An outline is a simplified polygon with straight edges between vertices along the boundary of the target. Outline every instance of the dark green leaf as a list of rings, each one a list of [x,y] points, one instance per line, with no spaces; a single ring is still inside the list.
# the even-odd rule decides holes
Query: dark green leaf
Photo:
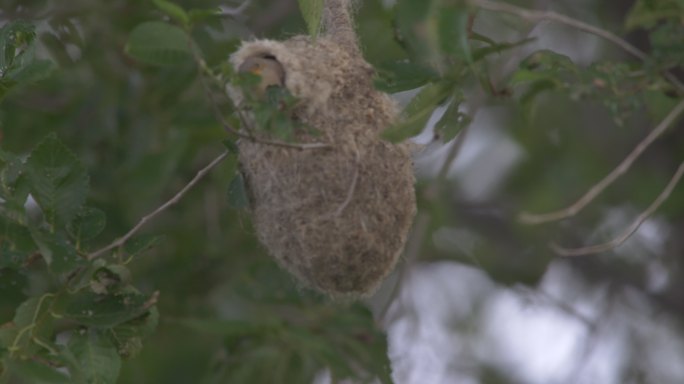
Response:
[[[83,325],[108,328],[118,325],[136,318],[147,312],[154,303],[150,302],[151,298],[142,294],[133,292],[102,295],[87,291],[82,291],[77,293],[61,296],[56,305],[59,311],[59,315]]]
[[[46,220],[51,226],[63,225],[69,222],[78,212],[85,200],[89,187],[89,179],[84,167],[72,152],[60,142],[55,134],[50,134],[33,150],[27,162],[26,171],[32,195],[42,210]]]
[[[106,220],[105,214],[102,210],[92,207],[86,207],[88,206],[82,208],[73,220],[69,224],[67,227],[69,233],[75,240],[78,247],[83,242],[94,238],[105,228]]]
[[[20,268],[25,261],[38,249],[28,228],[10,218],[5,217],[0,213],[0,268],[9,267],[16,268]]]
[[[11,68],[17,55],[22,47],[25,48],[31,45],[35,38],[35,29],[33,25],[23,21],[13,21],[3,26],[0,30],[0,73],[4,74]]]
[[[376,87],[381,91],[393,93],[417,88],[424,85],[429,82],[435,81],[439,79],[439,74],[430,68],[419,64],[413,63],[407,60],[388,62],[377,67],[378,77],[375,82]]]
[[[249,207],[249,201],[244,179],[242,174],[239,171],[233,178],[230,183],[228,189],[228,202],[230,207],[234,209],[244,209]]]
[[[109,330],[112,339],[120,355],[125,358],[130,358],[136,356],[142,349],[142,344],[143,340],[152,334],[158,325],[159,313],[156,307],[152,307],[148,312],[139,317],[118,325]]]
[[[89,383],[116,384],[121,366],[121,359],[115,347],[108,337],[104,336],[101,331],[94,330],[83,329],[73,333],[69,342],[68,347],[78,363],[78,369],[81,376]]]
[[[41,230],[35,230],[32,232],[33,238],[37,245],[43,258],[44,258],[50,269],[55,274],[62,274],[71,272],[75,269],[86,264],[86,260],[78,254],[74,246],[69,243],[65,235],[60,232],[49,232]]]
[[[126,52],[134,58],[148,64],[162,66],[184,64],[192,59],[192,54],[190,46],[191,42],[185,32],[181,29],[175,26],[161,22],[146,22],[137,26],[130,34],[126,47]]]
[[[42,80],[50,76],[57,68],[53,62],[49,60],[36,60],[8,73],[9,77],[18,84],[27,84]]]
[[[189,11],[188,15],[190,19],[190,24],[195,24],[200,22],[204,22],[208,20],[220,17],[222,13],[221,9],[217,8],[212,9],[193,9]]]
[[[318,35],[319,32],[323,14],[323,10],[324,0],[298,0],[300,11],[306,23],[309,35],[315,39]]]
[[[57,369],[35,360],[24,360],[15,359],[7,361],[7,367],[9,372],[14,376],[21,379],[21,383],[42,384],[74,384],[70,377]]]

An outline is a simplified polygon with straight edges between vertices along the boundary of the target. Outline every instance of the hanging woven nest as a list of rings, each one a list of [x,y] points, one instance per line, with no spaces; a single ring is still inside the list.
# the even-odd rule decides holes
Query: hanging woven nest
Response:
[[[397,108],[389,96],[376,90],[373,85],[373,68],[360,56],[352,30],[333,26],[329,23],[336,20],[329,4],[326,17],[328,21],[327,34],[314,40],[299,35],[285,41],[261,40],[245,42],[230,60],[236,71],[251,57],[267,57],[282,66],[284,87],[299,100],[291,118],[317,131],[316,136],[304,131],[294,135],[297,143],[325,142],[329,148],[305,150],[268,145],[257,141],[243,140],[239,142],[239,159],[249,193],[254,226],[261,242],[281,265],[307,285],[335,297],[354,297],[371,293],[394,267],[403,250],[415,211],[414,179],[410,154],[406,144],[394,144],[381,139],[378,134],[397,120]],[[243,100],[242,90],[231,86],[229,92],[238,106]],[[267,139],[266,133],[260,133],[257,126],[255,136]],[[340,10],[346,12],[345,1],[330,1],[344,5]]]

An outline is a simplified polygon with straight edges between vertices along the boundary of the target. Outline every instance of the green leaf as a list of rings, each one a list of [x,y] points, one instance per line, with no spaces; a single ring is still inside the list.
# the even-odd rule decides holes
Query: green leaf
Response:
[[[112,341],[116,345],[118,353],[125,358],[130,358],[136,356],[142,349],[142,344],[143,340],[151,335],[157,327],[159,319],[159,313],[156,307],[151,307],[148,313],[112,328],[109,331]]]
[[[92,207],[83,207],[72,221],[68,224],[67,229],[69,233],[75,240],[78,248],[82,242],[95,238],[105,228],[106,222],[106,215],[102,210]]]
[[[50,134],[33,150],[28,159],[26,172],[32,195],[42,210],[46,220],[52,227],[69,223],[78,212],[85,200],[89,187],[89,179],[85,169],[73,153],[59,141],[55,134]]]
[[[455,100],[449,105],[444,114],[436,124],[435,127],[435,133],[445,142],[452,141],[463,128],[469,124],[471,120],[470,116],[460,111],[460,100]]]
[[[394,61],[383,64],[377,67],[378,77],[375,82],[375,86],[381,91],[393,93],[414,89],[424,85],[429,82],[435,81],[439,79],[439,74],[432,69],[428,67],[405,60]]]
[[[410,137],[417,135],[424,129],[427,122],[437,106],[445,100],[454,89],[455,83],[447,80],[444,80],[437,83],[431,83],[424,87],[411,101],[406,107],[402,114],[403,119],[397,124],[383,131],[381,135],[383,139],[393,142],[400,142]]]
[[[146,313],[153,304],[150,297],[139,293],[133,292],[104,295],[86,291],[82,291],[74,294],[65,295],[60,298],[56,304],[59,314],[65,318],[76,322],[83,325],[106,328],[113,327],[138,317]]]
[[[13,21],[3,26],[0,30],[0,73],[4,74],[11,68],[17,55],[17,50],[23,47],[29,47],[33,42],[35,38],[35,27],[27,22],[21,21]]]
[[[55,274],[64,274],[72,272],[73,270],[86,264],[85,258],[79,256],[74,246],[70,244],[62,232],[51,232],[40,230],[33,230],[32,235],[34,240],[38,246],[39,250],[49,267],[51,272]]]
[[[15,268],[20,268],[27,258],[37,250],[37,247],[28,228],[10,218],[3,216],[0,212],[0,268],[8,267]]]
[[[90,383],[115,384],[118,378],[121,366],[121,359],[114,345],[109,338],[103,335],[100,331],[84,329],[73,333],[69,342],[68,347],[77,361],[79,373]]]
[[[176,4],[166,0],[152,0],[155,6],[168,15],[172,18],[179,22],[184,26],[188,26],[190,21],[190,17],[182,7]]]
[[[163,66],[184,64],[193,59],[192,55],[189,38],[183,30],[167,23],[154,21],[140,24],[130,34],[125,50],[129,55],[138,60],[145,63],[159,66]]]
[[[51,344],[53,336],[53,325],[52,318],[49,314],[50,309],[54,299],[54,295],[50,294],[43,294],[45,295],[32,297],[23,302],[16,310],[11,326],[0,328],[0,345],[5,346],[13,356],[30,356],[44,349],[43,345]],[[36,343],[35,340],[40,340],[41,344]]]
[[[124,247],[125,252],[131,257],[139,255],[161,243],[164,239],[164,236],[144,234],[134,237],[128,241],[126,243]]]
[[[298,0],[300,11],[306,23],[309,35],[315,39],[318,35],[320,31],[321,22],[323,13],[324,0]]]
[[[14,376],[21,379],[20,383],[43,384],[73,384],[73,382],[69,376],[52,367],[34,360],[24,360],[14,359],[7,361],[7,367],[9,372]]]
[[[236,209],[244,209],[249,207],[249,201],[244,178],[241,172],[237,172],[231,181],[228,188],[228,203],[231,208]]]
[[[190,24],[194,24],[217,18],[221,16],[222,12],[220,8],[214,8],[212,9],[193,9],[189,11],[188,15],[190,19]]]
[[[473,55],[473,61],[478,61],[490,55],[498,53],[524,45],[532,42],[536,40],[535,36],[510,43],[494,43],[487,46],[473,50],[472,57]]]
[[[49,60],[35,60],[15,70],[11,71],[8,75],[18,84],[28,84],[42,80],[52,75],[57,69],[56,64]]]
[[[463,60],[471,64],[473,60],[470,49],[468,38],[469,19],[470,15],[468,8],[461,5],[443,7],[438,14],[438,27],[439,41],[442,51],[448,54]]]

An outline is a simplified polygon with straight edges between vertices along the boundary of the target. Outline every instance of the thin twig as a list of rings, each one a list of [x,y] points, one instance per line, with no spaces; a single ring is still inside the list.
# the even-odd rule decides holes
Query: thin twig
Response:
[[[480,8],[496,12],[501,12],[511,14],[532,22],[551,21],[569,26],[574,28],[600,37],[618,46],[635,57],[643,61],[648,61],[649,57],[646,53],[613,33],[595,26],[552,11],[546,11],[532,10],[500,2],[488,0],[468,0],[471,4]],[[675,76],[669,72],[664,72],[663,76],[669,81],[678,89],[679,93],[684,93],[684,84]]]
[[[565,248],[553,243],[549,244],[553,251],[562,256],[579,256],[599,253],[611,250],[623,244],[648,218],[654,212],[666,201],[684,174],[684,162],[682,162],[668,184],[646,210],[641,213],[631,225],[618,236],[612,240],[608,242],[596,245],[579,248]]]
[[[616,168],[600,181],[590,188],[581,198],[571,205],[561,210],[543,214],[534,214],[526,212],[522,212],[519,216],[519,220],[526,224],[538,224],[552,221],[556,221],[571,217],[575,215],[591,202],[618,178],[628,171],[637,158],[660,136],[675,122],[684,109],[684,100],[681,100],[670,112],[631,152]]]
[[[147,215],[141,218],[137,224],[123,236],[117,239],[108,245],[88,255],[88,260],[91,260],[100,256],[111,250],[121,247],[133,236],[148,222],[176,203],[194,186],[214,167],[227,157],[230,151],[225,151],[213,160],[206,166],[197,172],[197,173],[192,180],[170,199]]]

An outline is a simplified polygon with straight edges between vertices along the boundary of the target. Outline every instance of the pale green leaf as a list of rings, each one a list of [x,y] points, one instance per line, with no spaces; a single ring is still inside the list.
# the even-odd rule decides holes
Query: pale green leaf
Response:
[[[320,30],[321,23],[323,12],[324,0],[298,0],[300,11],[306,23],[309,35],[313,38],[317,37]]]

